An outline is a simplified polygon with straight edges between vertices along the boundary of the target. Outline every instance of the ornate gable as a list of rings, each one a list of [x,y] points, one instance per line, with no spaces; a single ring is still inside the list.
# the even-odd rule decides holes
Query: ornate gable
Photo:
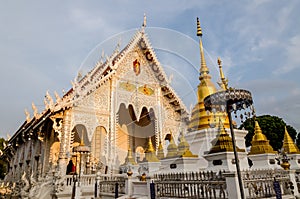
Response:
[[[119,89],[120,98],[124,98],[124,103],[128,106],[128,101],[126,104],[125,102],[128,97],[133,101],[136,100],[143,100],[139,103],[148,103],[149,107],[154,106],[155,97],[157,97],[156,92],[160,92],[173,108],[187,120],[188,118],[188,114],[187,109],[181,100],[170,86],[165,73],[157,58],[153,49],[152,48],[147,36],[143,29],[138,30],[129,43],[121,52],[116,51],[103,63],[97,63],[94,69],[79,81],[73,84],[73,89],[74,103],[84,97],[103,85],[114,76],[118,79],[117,86]],[[145,96],[142,98],[138,98],[133,95],[134,92]],[[141,111],[142,107],[137,107],[137,116]],[[135,82],[135,85],[130,84],[130,82]]]

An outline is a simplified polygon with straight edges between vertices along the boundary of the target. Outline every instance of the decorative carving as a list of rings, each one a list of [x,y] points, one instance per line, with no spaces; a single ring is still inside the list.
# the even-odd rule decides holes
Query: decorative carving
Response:
[[[46,98],[49,102],[49,108],[52,109],[54,108],[54,102],[51,96],[47,90],[46,94]]]
[[[29,194],[30,185],[28,180],[26,176],[26,173],[25,170],[21,178],[21,184],[22,182],[21,188],[22,186],[21,191],[21,197],[23,198],[27,198]]]
[[[34,103],[32,101],[32,105],[33,113],[34,117],[37,118],[39,117],[38,110]]]
[[[55,90],[54,92],[54,96],[55,94],[56,101],[58,104],[61,103],[62,100],[59,95]]]
[[[27,123],[30,122],[31,118],[30,119],[30,114],[27,109],[25,109],[26,121]]]
[[[61,133],[63,120],[61,119],[59,119],[55,118],[54,120],[53,118],[53,123],[52,127],[57,134],[57,137],[60,141],[61,139]]]

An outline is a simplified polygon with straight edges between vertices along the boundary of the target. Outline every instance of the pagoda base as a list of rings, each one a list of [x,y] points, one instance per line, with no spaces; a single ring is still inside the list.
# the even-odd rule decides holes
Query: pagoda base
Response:
[[[222,170],[229,171],[236,171],[236,167],[235,162],[234,152],[220,152],[218,153],[208,154],[204,155],[204,158],[208,161],[208,165],[207,170],[214,171],[218,171]],[[247,159],[247,154],[244,152],[238,152],[238,156],[239,160],[240,168],[242,170],[248,169],[249,167]]]
[[[173,172],[180,172],[198,171],[200,170],[199,165],[199,158],[197,157],[180,157],[176,158],[177,157],[173,158],[162,159],[161,162],[160,172],[162,173]]]
[[[276,154],[268,153],[264,154],[260,154],[248,155],[248,157],[252,162],[251,170],[252,169],[282,169],[282,167],[280,166],[275,158],[276,158]]]

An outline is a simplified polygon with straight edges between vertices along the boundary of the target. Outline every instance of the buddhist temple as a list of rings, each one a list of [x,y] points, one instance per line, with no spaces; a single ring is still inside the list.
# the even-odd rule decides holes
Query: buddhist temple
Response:
[[[255,133],[249,155],[246,151],[245,140],[248,131],[233,128],[230,115],[224,110],[219,109],[211,112],[205,110],[204,99],[219,92],[229,90],[228,81],[223,72],[222,60],[218,58],[219,77],[218,88],[214,83],[210,74],[210,66],[206,62],[204,50],[203,32],[197,17],[197,34],[199,41],[199,82],[197,88],[197,99],[190,113],[181,98],[172,87],[147,34],[146,15],[142,24],[122,50],[117,43],[115,50],[103,60],[103,56],[86,74],[75,77],[69,90],[60,97],[55,91],[54,98],[47,91],[44,100],[45,107],[39,111],[32,102],[33,116],[26,109],[24,121],[8,142],[0,156],[7,166],[7,172],[3,183],[0,187],[0,194],[4,188],[9,198],[30,198],[34,199],[67,198],[149,198],[156,194],[163,198],[212,198],[216,198],[216,192],[219,198],[241,198],[242,194],[237,192],[238,182],[235,172],[240,174],[237,165],[243,170],[249,172],[254,168],[278,169],[283,170],[276,162],[277,154],[272,148],[261,130],[257,121],[255,121]],[[299,169],[300,155],[299,150],[285,129],[284,141],[282,150],[287,154],[291,161],[291,168],[295,170]],[[240,190],[247,189],[249,198],[257,198],[252,195],[258,193],[252,181],[238,175],[239,180],[244,180],[245,184]],[[284,194],[296,195],[298,189],[294,188],[292,193],[289,188],[283,187]],[[286,178],[281,183],[296,183],[295,178]],[[269,187],[273,183],[273,177],[268,182],[264,187]],[[252,168],[248,163],[248,157],[253,163]],[[237,152],[239,159],[235,161],[235,152]],[[275,196],[274,191],[266,194]],[[196,190],[196,187],[201,187],[202,191]],[[179,184],[189,180],[188,184]],[[212,181],[215,186],[208,186]]]

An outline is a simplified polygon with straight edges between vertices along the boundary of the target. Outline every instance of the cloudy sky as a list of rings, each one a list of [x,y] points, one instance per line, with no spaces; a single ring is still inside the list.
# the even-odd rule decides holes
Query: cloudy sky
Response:
[[[194,79],[187,83],[191,90],[195,90],[198,83],[199,51],[197,47],[196,26],[196,17],[200,18],[203,34],[203,40],[209,67],[213,74],[217,74],[216,61],[218,56],[222,59],[225,74],[229,79],[230,86],[250,90],[253,94],[255,106],[258,115],[267,114],[276,115],[283,118],[285,122],[300,131],[300,16],[299,12],[300,2],[295,0],[285,1],[258,0],[248,1],[187,1],[181,0],[159,1],[126,0],[122,1],[78,1],[74,0],[58,1],[6,1],[2,0],[0,8],[0,61],[1,81],[0,88],[1,92],[0,107],[0,136],[4,136],[8,133],[13,134],[25,120],[24,108],[31,112],[31,102],[35,103],[40,111],[44,108],[43,99],[47,90],[51,93],[55,91],[61,94],[63,90],[68,90],[71,86],[70,81],[74,79],[79,71],[83,69],[86,59],[97,46],[96,50],[101,54],[101,44],[113,37],[119,38],[121,33],[134,33],[133,29],[139,28],[143,21],[143,14],[147,14],[147,26],[146,30],[161,63],[166,67],[168,76],[173,72],[185,80]],[[172,82],[188,107],[192,104],[193,97],[187,98],[174,77]],[[172,40],[164,39],[160,40],[159,35],[165,35]],[[180,67],[172,66],[179,63]],[[127,42],[124,38],[120,41]],[[176,39],[169,35],[175,35]],[[219,79],[214,77],[215,82]]]

